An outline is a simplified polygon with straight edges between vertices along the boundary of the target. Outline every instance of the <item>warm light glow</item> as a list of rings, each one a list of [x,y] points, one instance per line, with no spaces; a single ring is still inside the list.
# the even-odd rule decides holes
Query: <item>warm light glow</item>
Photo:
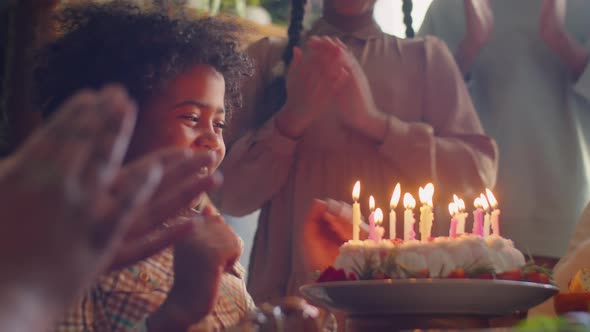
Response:
[[[357,202],[360,196],[360,181],[357,181],[354,186],[352,193],[352,197],[354,202]]]
[[[401,188],[399,183],[397,183],[394,189],[390,203],[390,206],[393,211],[397,206],[401,197]]]
[[[474,206],[476,209],[484,207],[483,206],[483,205],[481,201],[481,199],[482,198],[478,197],[474,199]]]
[[[492,190],[486,189],[486,192],[487,198],[491,207],[494,209],[495,209],[498,207],[498,203],[495,197],[491,191]]]
[[[374,213],[374,220],[376,224],[382,224],[384,218],[382,210],[379,208],[377,208]]]
[[[489,209],[489,205],[487,200],[485,196],[482,194],[480,194],[480,202],[482,203],[482,207],[484,210],[488,210]]]
[[[456,195],[453,195],[453,197],[454,203],[458,211],[464,211],[465,209],[465,202]]]
[[[405,208],[408,209],[414,209],[416,205],[416,202],[412,195],[410,193],[406,193],[404,194],[403,203]]]
[[[455,203],[451,202],[450,204],[449,202],[448,209],[451,216],[455,216],[458,212],[458,208]]]
[[[369,204],[370,212],[374,212],[375,208],[375,200],[373,196],[371,195],[369,199]]]
[[[429,205],[431,208],[433,205],[432,199],[434,192],[434,187],[432,183],[428,183],[425,187],[425,188],[420,187],[419,190],[419,196],[420,202],[424,205]]]

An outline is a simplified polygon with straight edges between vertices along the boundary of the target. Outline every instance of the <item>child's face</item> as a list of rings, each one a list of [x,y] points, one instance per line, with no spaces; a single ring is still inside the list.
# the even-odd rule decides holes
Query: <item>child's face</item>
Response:
[[[325,0],[324,3],[325,8],[343,16],[358,16],[372,12],[375,6],[376,0]]]
[[[223,128],[225,124],[224,96],[225,92],[225,84],[224,77],[212,67],[205,65],[196,65],[172,81],[163,89],[162,93],[150,100],[146,108],[140,111],[135,135],[131,147],[132,153],[136,156],[162,148],[179,147],[189,148],[196,152],[213,151],[216,157],[216,161],[213,169],[203,170],[212,173],[221,162],[225,154],[225,145],[223,137]]]

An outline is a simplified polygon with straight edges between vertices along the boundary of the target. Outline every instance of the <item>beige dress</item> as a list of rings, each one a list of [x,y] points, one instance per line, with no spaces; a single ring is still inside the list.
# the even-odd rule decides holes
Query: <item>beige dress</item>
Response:
[[[332,198],[350,202],[354,182],[359,179],[362,183],[361,204],[365,216],[368,205],[368,195],[375,195],[377,206],[387,210],[395,182],[401,182],[403,192],[409,191],[417,198],[418,187],[432,180],[438,191],[438,198],[447,203],[449,193],[463,194],[467,201],[487,187],[494,186],[498,157],[495,142],[484,134],[461,76],[447,47],[435,38],[403,40],[383,33],[375,23],[351,34],[345,34],[321,19],[310,30],[311,35],[339,36],[357,58],[367,75],[376,104],[382,112],[389,114],[389,132],[383,144],[375,145],[370,139],[340,123],[334,109],[328,110],[296,141],[282,136],[275,127],[273,117],[258,129],[249,130],[233,144],[222,167],[225,180],[220,206],[224,213],[240,216],[262,208],[249,269],[248,288],[257,303],[296,292],[299,286],[313,280],[313,271],[306,257],[322,253],[307,252],[303,244],[302,224],[314,198]],[[261,96],[264,88],[273,78],[273,68],[279,62],[286,40],[265,38],[251,46],[250,51],[256,66],[256,76],[245,85],[246,106],[237,125],[247,129],[252,128],[256,102]],[[449,217],[447,212],[436,219],[433,234],[448,232]]]

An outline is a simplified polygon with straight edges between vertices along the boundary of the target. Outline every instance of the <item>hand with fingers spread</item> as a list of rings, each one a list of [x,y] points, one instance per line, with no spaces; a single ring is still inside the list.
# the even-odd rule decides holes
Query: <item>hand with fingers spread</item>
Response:
[[[224,221],[222,217],[209,208],[205,208],[202,213],[194,212],[192,216],[186,215],[178,218],[192,221],[194,225],[192,234],[174,246],[174,269],[175,277],[174,284],[166,300],[159,310],[150,317],[149,326],[155,330],[160,328],[184,330],[189,326],[198,322],[211,311],[217,299],[222,276],[226,272],[230,272],[241,254],[241,245],[238,238],[232,230]]]
[[[124,174],[121,179],[128,185],[119,192],[116,199],[110,197],[115,178],[119,177],[122,162],[132,133],[135,120],[135,106],[120,88],[108,87],[97,93],[88,91],[82,92],[69,99],[50,123],[33,134],[20,150],[0,164],[0,199],[3,203],[1,212],[4,223],[0,244],[0,258],[3,274],[0,285],[4,289],[17,294],[21,290],[32,302],[27,305],[44,305],[46,319],[59,312],[84,287],[90,284],[111,260],[130,224],[153,195],[162,177],[162,168],[157,158],[151,158]]]
[[[276,118],[277,124],[281,132],[289,137],[296,138],[302,135],[306,128],[323,112],[327,109],[334,93],[336,92],[340,84],[347,75],[346,71],[342,68],[340,59],[344,56],[345,52],[344,46],[329,37],[311,37],[309,41],[305,52],[298,48],[294,48],[294,57],[289,69],[287,80],[287,102]]]
[[[200,197],[203,193],[216,187],[222,182],[220,173],[214,173],[210,176],[195,174],[195,170],[204,167],[209,167],[214,160],[209,153],[201,153],[195,154],[189,151],[176,149],[170,149],[158,154],[160,164],[163,169],[163,177],[153,196],[146,206],[135,219],[130,228],[110,265],[108,269],[116,269],[131,265],[145,258],[152,256],[193,231],[196,224],[189,219],[183,218],[176,218],[174,223],[163,223],[170,218],[175,216],[193,202],[196,197]],[[141,168],[145,162],[150,162],[153,157],[148,156],[126,168],[125,172],[132,172],[137,168]],[[118,183],[121,188],[127,187],[127,183]],[[183,157],[179,157],[179,151],[184,151]]]

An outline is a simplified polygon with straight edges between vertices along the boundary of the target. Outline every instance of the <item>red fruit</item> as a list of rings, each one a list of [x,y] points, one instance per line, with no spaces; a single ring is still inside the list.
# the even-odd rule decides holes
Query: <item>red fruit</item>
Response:
[[[507,280],[518,281],[522,280],[522,273],[520,269],[516,269],[512,270],[506,271],[497,275],[497,279],[503,280]]]
[[[551,282],[548,275],[544,273],[541,273],[539,277],[540,278],[540,282],[544,284],[551,284]]]
[[[353,281],[358,280],[357,276],[355,276],[357,275],[351,272],[350,274],[349,272],[349,275],[348,280],[349,280]]]
[[[331,266],[330,266],[321,273],[317,280],[318,283],[330,281],[330,277],[335,271],[335,269]]]
[[[345,271],[342,269],[336,270],[332,267],[331,266],[324,270],[324,271],[317,280],[318,283],[324,282],[335,281],[345,281],[347,280]]]
[[[537,283],[541,283],[541,276],[540,278],[541,273],[537,271],[530,271],[525,274],[523,279],[526,281]]]
[[[466,274],[464,269],[458,268],[460,269],[458,269],[451,271],[447,278],[456,279],[462,279],[466,278]]]

